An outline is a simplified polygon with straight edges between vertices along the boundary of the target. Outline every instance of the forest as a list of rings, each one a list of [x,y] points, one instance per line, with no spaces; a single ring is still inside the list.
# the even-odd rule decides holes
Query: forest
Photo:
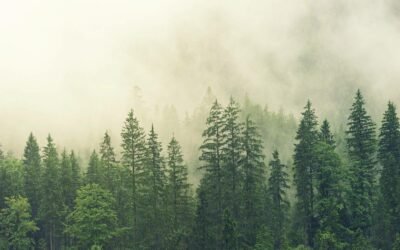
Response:
[[[49,134],[46,145],[40,147],[34,133],[29,134],[21,159],[12,154],[1,151],[0,158],[0,249],[192,249],[196,250],[211,249],[231,250],[246,249],[260,250],[265,249],[361,249],[400,249],[400,124],[395,104],[389,101],[379,127],[369,114],[360,89],[355,94],[343,132],[333,129],[327,119],[319,120],[311,101],[307,101],[297,123],[295,118],[271,112],[251,103],[248,97],[242,104],[231,97],[226,106],[216,100],[212,100],[202,125],[198,125],[202,142],[192,153],[198,159],[185,161],[184,149],[173,133],[167,145],[162,146],[155,125],[146,131],[132,109],[127,115],[120,133],[122,145],[114,145],[107,130],[97,148],[93,150],[86,165],[75,151],[59,148]],[[193,171],[200,176],[197,183],[190,177]],[[267,133],[269,127],[273,127],[273,134]]]

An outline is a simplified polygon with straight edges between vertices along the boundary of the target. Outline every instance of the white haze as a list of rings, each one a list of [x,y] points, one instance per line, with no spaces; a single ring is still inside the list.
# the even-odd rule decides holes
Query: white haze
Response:
[[[200,103],[209,85],[222,101],[231,95],[241,100],[246,93],[256,102],[276,110],[280,108],[298,115],[308,98],[312,100],[321,117],[341,120],[356,89],[361,88],[365,94],[373,114],[379,115],[388,99],[400,104],[400,5],[394,1],[359,0],[303,1],[283,0],[228,1],[196,0],[141,1],[137,0],[70,0],[12,1],[0,0],[0,142],[4,148],[20,154],[28,135],[32,130],[43,146],[47,134],[51,132],[58,145],[81,150],[92,149],[98,144],[104,131],[109,129],[117,145],[122,122],[130,108],[140,109],[146,129],[154,119],[156,129],[164,126],[156,123],[156,105],[161,111],[167,105],[174,105],[182,118],[186,112],[191,113]],[[135,100],[134,85],[142,89],[143,101]]]

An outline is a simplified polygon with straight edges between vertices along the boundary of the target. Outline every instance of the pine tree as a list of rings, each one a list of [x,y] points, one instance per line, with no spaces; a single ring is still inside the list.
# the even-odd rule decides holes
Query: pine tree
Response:
[[[60,184],[60,169],[58,156],[56,148],[52,138],[51,138],[50,134],[47,138],[47,143],[43,153],[43,162],[44,168],[41,183],[42,185],[40,211],[41,218],[43,222],[45,235],[47,240],[48,248],[51,250],[57,249],[59,246],[58,239],[61,227],[60,222],[60,216],[63,209],[63,205],[62,192]]]
[[[195,222],[192,235],[192,240],[191,249],[200,250],[204,250],[213,249],[210,246],[210,235],[209,225],[211,224],[209,220],[210,216],[206,213],[209,211],[207,199],[205,190],[200,188],[196,191],[198,191],[197,198],[198,202],[196,210]]]
[[[89,164],[87,169],[86,178],[86,183],[89,184],[97,184],[101,186],[104,186],[104,173],[101,162],[98,155],[96,151],[94,150],[91,155],[89,160]]]
[[[40,189],[41,167],[40,149],[36,139],[31,132],[24,150],[24,155],[23,160],[25,171],[25,183],[24,185],[25,193],[31,206],[33,219],[37,217],[39,208],[40,200]]]
[[[222,178],[224,194],[224,206],[230,209],[233,220],[238,221],[240,216],[239,211],[240,197],[239,192],[241,188],[242,176],[240,162],[242,155],[242,138],[241,138],[243,127],[239,120],[240,109],[238,103],[231,97],[229,105],[224,110],[222,115],[223,125],[221,130],[222,134],[223,146],[221,151],[223,162],[223,171]]]
[[[188,182],[188,172],[187,168],[184,164],[180,145],[174,136],[168,146],[168,157],[167,161],[168,167],[167,171],[168,173],[168,189],[169,199],[168,203],[171,211],[172,222],[173,246],[176,247],[180,244],[184,244],[182,242],[186,236],[192,220],[191,212],[192,208],[191,208],[190,185]]]
[[[111,139],[108,133],[109,132],[105,132],[102,143],[101,142],[100,148],[100,152],[101,160],[105,173],[105,180],[106,188],[111,191],[112,194],[115,194],[115,188],[113,184],[113,180],[115,177],[115,172],[116,160],[114,150],[112,146],[111,145]]]
[[[64,204],[69,208],[67,209],[72,209],[74,200],[74,195],[72,170],[70,158],[67,153],[65,149],[64,150],[61,155],[61,160],[60,167],[61,165],[60,178],[60,183],[62,191],[62,196],[64,200]]]
[[[222,223],[222,198],[223,200],[222,191],[222,149],[223,145],[222,130],[223,125],[222,114],[223,111],[221,106],[216,100],[210,110],[209,118],[207,118],[206,125],[207,126],[202,135],[204,139],[203,143],[200,147],[201,153],[200,159],[202,163],[201,169],[205,170],[202,183],[199,188],[204,189],[209,211],[206,211],[207,216],[210,216],[209,220],[210,222],[208,235],[212,237],[209,241],[210,246],[205,246],[208,248],[221,248],[223,224]],[[211,245],[216,244],[215,247]]]
[[[288,175],[285,171],[286,166],[282,164],[280,160],[278,151],[274,151],[273,156],[273,160],[270,161],[269,165],[271,168],[271,173],[268,184],[269,186],[269,194],[271,198],[271,215],[272,219],[271,230],[274,241],[274,249],[279,250],[284,249],[285,243],[285,229],[287,220],[287,216],[289,208],[289,202],[286,193],[289,187],[288,182]]]
[[[400,217],[399,213],[400,205],[400,192],[399,194],[400,186],[400,126],[399,119],[397,115],[396,108],[392,102],[388,102],[388,108],[384,114],[381,130],[380,128],[378,157],[380,162],[383,167],[380,179],[380,186],[383,202],[383,211],[379,211],[387,218],[389,224],[384,226],[389,233],[389,242],[385,242],[389,247],[394,242],[396,234],[400,232]]]
[[[153,124],[148,137],[146,151],[146,163],[144,167],[144,176],[145,180],[143,184],[144,194],[143,194],[146,204],[144,216],[146,220],[147,233],[146,237],[149,238],[149,247],[153,249],[164,249],[163,235],[166,224],[164,206],[166,205],[165,198],[165,189],[166,179],[163,159],[161,155],[161,151],[162,149],[161,144],[158,140],[158,136],[155,132]]]
[[[296,186],[297,196],[298,201],[297,206],[299,218],[300,223],[304,232],[303,240],[305,245],[313,247],[313,241],[316,230],[316,222],[314,214],[315,188],[314,171],[315,173],[315,147],[318,141],[317,120],[314,109],[312,109],[310,100],[308,101],[305,110],[302,114],[303,116],[298,129],[296,139],[298,142],[295,146],[295,152],[294,159],[295,171],[294,182]]]
[[[241,230],[243,233],[245,244],[253,247],[256,242],[256,236],[263,221],[262,219],[263,207],[263,185],[265,181],[265,169],[263,147],[258,129],[252,120],[247,116],[243,132],[243,156],[240,163],[243,169],[243,185],[241,194],[243,207],[243,215],[240,224]]]
[[[138,228],[138,219],[139,194],[138,187],[140,186],[141,178],[145,156],[146,151],[145,146],[145,135],[143,129],[141,128],[137,119],[134,114],[132,109],[128,114],[128,116],[125,121],[124,126],[121,133],[122,139],[122,162],[125,167],[130,170],[131,184],[132,219],[133,237],[132,235],[133,246],[136,246],[137,238],[138,240],[137,234],[139,233]]]
[[[71,151],[69,156],[69,160],[71,165],[72,185],[73,194],[72,195],[74,201],[75,199],[77,194],[77,190],[80,188],[81,184],[81,170],[78,159],[76,157],[74,151]]]
[[[344,206],[343,195],[344,189],[340,179],[343,179],[341,165],[341,161],[339,156],[335,151],[335,144],[328,121],[326,119],[321,126],[320,137],[320,142],[317,144],[315,152],[316,158],[316,168],[315,175],[317,192],[315,204],[315,212],[319,223],[318,227],[317,244],[319,248],[330,247],[334,244],[337,248],[344,243],[340,240],[344,238],[345,227],[341,223],[341,214],[343,214]]]
[[[360,91],[358,90],[353,104],[351,109],[351,113],[348,120],[348,130],[346,131],[347,137],[347,142],[348,154],[351,161],[350,172],[350,181],[351,191],[349,199],[352,212],[352,226],[354,230],[361,229],[365,236],[369,235],[370,231],[372,216],[373,193],[375,182],[376,171],[375,166],[376,162],[375,157],[376,150],[375,125],[365,109],[365,103]]]
[[[223,245],[222,249],[225,250],[235,250],[239,249],[238,246],[238,241],[237,226],[235,221],[232,217],[228,209],[225,209],[224,214],[224,218],[223,239]]]

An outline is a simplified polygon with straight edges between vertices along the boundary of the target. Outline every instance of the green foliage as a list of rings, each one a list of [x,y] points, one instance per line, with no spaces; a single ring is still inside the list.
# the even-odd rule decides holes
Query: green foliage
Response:
[[[235,221],[232,217],[228,209],[225,209],[224,214],[223,223],[224,221],[223,234],[223,242],[222,249],[227,250],[235,250],[239,249],[238,246],[238,240],[237,225]]]
[[[168,196],[168,204],[172,228],[169,242],[170,248],[183,248],[188,245],[188,233],[192,225],[193,216],[192,211],[192,202],[190,186],[188,182],[188,172],[187,168],[184,164],[180,145],[174,136],[168,146],[167,168],[168,178],[167,186]]]
[[[109,191],[103,189],[97,184],[89,184],[79,189],[75,203],[76,204],[73,211],[69,216],[68,220],[70,223],[65,232],[77,240],[78,245],[84,249],[93,248],[93,246],[104,247],[115,237],[122,233],[122,230],[117,227],[117,218],[116,213],[112,208],[115,201]]]
[[[383,217],[379,223],[386,221],[386,225],[383,225],[388,233],[387,237],[382,236],[380,237],[386,239],[386,244],[389,248],[395,239],[396,233],[400,232],[400,213],[399,215],[400,207],[400,126],[399,119],[397,115],[396,108],[393,103],[389,102],[388,104],[388,108],[384,114],[381,129],[380,128],[378,158],[383,168],[382,169],[380,180],[380,189],[382,196],[382,208],[379,212],[383,214],[381,217]]]
[[[375,126],[371,118],[367,113],[365,107],[365,103],[360,91],[358,90],[353,104],[351,109],[351,113],[348,120],[348,130],[346,131],[347,137],[347,142],[348,154],[351,161],[350,172],[350,181],[351,191],[348,199],[350,203],[352,218],[352,228],[356,230],[360,228],[365,235],[369,235],[372,219],[373,190],[374,188],[376,175],[375,160],[376,147]]]
[[[262,226],[257,234],[256,246],[255,244],[254,250],[273,250],[274,248],[274,240],[271,232],[267,227],[263,226],[263,228]]]
[[[5,200],[7,207],[2,209],[0,213],[0,236],[7,241],[8,249],[30,249],[33,244],[33,239],[29,235],[34,232],[38,230],[35,223],[31,218],[30,207],[27,198],[19,196],[7,198]]]
[[[316,221],[314,216],[315,188],[315,169],[316,165],[315,148],[318,141],[319,134],[317,130],[317,120],[314,109],[312,109],[310,100],[308,101],[302,114],[302,118],[297,133],[296,140],[298,141],[295,147],[294,161],[295,169],[294,183],[296,184],[297,203],[298,214],[301,228],[298,230],[304,230],[303,243],[309,246],[313,247],[313,241],[316,230]]]
[[[243,156],[240,163],[242,167],[243,171],[242,199],[243,209],[242,218],[239,220],[240,230],[247,245],[254,246],[258,230],[265,220],[265,211],[263,211],[263,203],[265,194],[263,189],[266,177],[265,174],[265,169],[263,148],[258,129],[250,117],[247,117],[244,127],[243,134],[243,140],[242,144],[243,150]]]
[[[42,172],[41,165],[40,149],[36,139],[31,132],[24,150],[23,162],[25,170],[25,177],[24,190],[32,209],[32,213],[33,217],[37,217],[38,213],[40,201],[40,186],[41,170]]]
[[[142,180],[141,180],[146,153],[145,142],[145,135],[143,129],[141,128],[137,119],[134,114],[132,109],[128,114],[128,115],[124,123],[121,134],[122,140],[122,163],[125,168],[129,171],[130,179],[130,199],[132,212],[130,217],[132,221],[132,226],[133,234],[131,238],[134,246],[136,247],[139,236],[138,224],[139,220],[138,208],[140,204],[140,199],[139,188],[141,184]]]
[[[283,249],[285,241],[286,232],[285,231],[288,210],[289,208],[289,203],[286,192],[289,187],[288,182],[288,175],[285,171],[286,165],[281,164],[278,151],[273,152],[273,160],[270,161],[269,165],[271,168],[271,174],[269,180],[269,187],[268,189],[271,201],[271,230],[274,241],[273,248],[278,250]]]

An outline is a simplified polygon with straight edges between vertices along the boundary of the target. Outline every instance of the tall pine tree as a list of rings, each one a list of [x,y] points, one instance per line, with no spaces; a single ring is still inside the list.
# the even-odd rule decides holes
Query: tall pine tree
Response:
[[[286,238],[286,234],[285,227],[286,229],[287,218],[289,207],[289,202],[287,196],[287,191],[289,187],[288,181],[288,175],[285,171],[286,166],[282,164],[280,160],[278,151],[274,151],[273,158],[268,165],[271,167],[271,173],[268,184],[269,186],[268,190],[271,198],[271,230],[274,241],[274,249],[278,250],[285,249]]]
[[[134,114],[132,109],[128,114],[128,116],[125,121],[124,126],[121,133],[122,139],[122,162],[125,167],[130,170],[131,186],[132,218],[132,223],[133,233],[132,237],[133,245],[136,247],[139,232],[138,227],[138,223],[139,215],[138,217],[139,198],[140,200],[139,189],[143,168],[146,150],[145,147],[145,136],[144,132],[137,119]]]
[[[183,161],[183,156],[181,151],[181,147],[177,140],[173,136],[168,146],[168,156],[167,160],[168,170],[167,168],[168,176],[168,204],[171,210],[172,230],[172,240],[171,244],[175,247],[187,245],[187,242],[183,242],[186,240],[189,229],[191,225],[192,216],[192,212],[190,190],[190,185],[188,182],[188,171],[186,166]]]
[[[61,211],[63,210],[63,205],[62,192],[60,184],[60,169],[58,156],[56,147],[50,134],[47,138],[47,144],[43,152],[43,162],[44,168],[41,182],[42,186],[40,210],[40,216],[43,222],[45,235],[46,237],[48,249],[53,250],[59,248],[59,239],[61,227],[60,222]]]
[[[202,163],[201,169],[205,170],[205,173],[199,189],[204,189],[198,192],[203,193],[207,202],[207,211],[204,213],[210,218],[206,218],[211,222],[208,228],[209,231],[207,235],[210,236],[209,240],[204,243],[205,248],[221,248],[223,224],[222,220],[223,218],[222,201],[223,197],[222,174],[222,167],[223,161],[222,156],[223,140],[222,129],[223,125],[222,114],[223,110],[218,101],[215,101],[211,109],[206,122],[206,128],[202,135],[204,139],[203,143],[200,147],[201,153],[200,159]]]
[[[143,184],[145,208],[144,216],[146,221],[146,228],[145,245],[152,249],[163,249],[165,248],[163,235],[165,234],[166,223],[165,212],[164,208],[166,204],[165,188],[166,180],[163,158],[162,159],[161,152],[162,149],[161,144],[158,140],[158,136],[155,132],[153,124],[148,137],[146,148],[146,163],[144,167],[144,180]]]
[[[348,130],[346,131],[347,137],[347,142],[348,154],[351,161],[350,170],[351,175],[350,178],[351,193],[349,194],[349,198],[352,216],[352,226],[354,230],[360,229],[366,237],[369,235],[372,221],[372,214],[373,198],[376,174],[376,162],[375,158],[376,150],[375,125],[365,109],[365,102],[360,90],[358,90],[353,104],[351,109],[351,113],[348,120]]]
[[[383,201],[383,211],[379,212],[384,213],[385,221],[387,221],[387,225],[385,225],[385,229],[389,232],[387,243],[389,248],[394,241],[396,234],[400,232],[400,217],[399,213],[400,209],[400,136],[400,124],[395,105],[391,102],[388,102],[388,107],[384,115],[379,137],[379,145],[378,158],[383,168],[382,169],[380,180],[380,188]]]
[[[316,221],[314,212],[315,190],[315,182],[314,177],[315,173],[315,147],[318,141],[317,118],[314,110],[311,106],[311,102],[308,101],[302,114],[302,118],[297,132],[296,139],[298,142],[295,146],[294,162],[295,168],[295,172],[294,181],[296,186],[297,202],[297,212],[299,216],[299,220],[302,227],[301,229],[304,233],[303,238],[303,243],[313,248],[314,242],[313,242],[316,229]]]
[[[265,182],[265,169],[263,147],[258,129],[253,121],[247,116],[243,132],[243,141],[242,145],[243,149],[243,156],[240,163],[243,169],[243,184],[241,194],[243,209],[242,217],[239,224],[243,235],[244,244],[250,246],[254,246],[256,242],[256,236],[263,222],[263,197],[264,193],[263,186]]]

